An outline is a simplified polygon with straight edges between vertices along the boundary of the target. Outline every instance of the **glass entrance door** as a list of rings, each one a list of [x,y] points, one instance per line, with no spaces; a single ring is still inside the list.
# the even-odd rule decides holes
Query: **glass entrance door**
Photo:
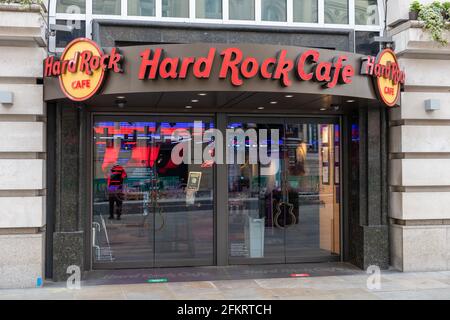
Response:
[[[311,262],[337,259],[340,254],[340,129],[337,119],[294,119],[288,120],[231,118],[227,128],[235,133],[227,142],[228,152],[237,160],[239,150],[245,149],[243,161],[236,161],[228,166],[229,212],[229,254],[231,263],[272,263]],[[270,156],[270,163],[259,161],[265,152]],[[252,148],[257,149],[258,161],[252,160]]]
[[[179,266],[210,265],[214,264],[214,184],[213,165],[204,162],[195,163],[193,157],[182,162],[176,160],[175,154],[183,156],[184,150],[178,151],[181,143],[192,147],[194,134],[201,134],[213,125],[210,119],[201,119],[200,125],[185,119],[173,117],[155,118],[112,116],[95,118],[93,126],[93,186],[92,251],[94,266],[130,267]]]

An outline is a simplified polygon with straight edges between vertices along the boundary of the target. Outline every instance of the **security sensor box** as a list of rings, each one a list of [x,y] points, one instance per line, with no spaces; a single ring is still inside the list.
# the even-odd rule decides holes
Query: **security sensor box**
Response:
[[[7,91],[0,91],[0,103],[3,104],[13,104],[13,100],[14,96],[13,97],[13,92]]]
[[[431,111],[440,110],[440,100],[438,99],[429,99],[425,100],[425,110],[427,111]]]

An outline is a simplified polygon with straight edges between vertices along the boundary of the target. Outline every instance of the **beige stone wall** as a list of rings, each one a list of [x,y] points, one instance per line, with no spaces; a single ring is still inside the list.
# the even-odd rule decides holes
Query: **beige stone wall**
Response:
[[[389,31],[394,40],[401,67],[405,69],[407,76],[401,107],[390,110],[390,141],[389,145],[390,157],[390,218],[391,265],[400,270],[408,271],[450,270],[450,59],[450,45],[442,46],[432,41],[428,32],[422,30],[420,22],[414,21],[403,21],[408,15],[409,0],[390,1],[388,16],[395,27]],[[440,100],[440,110],[432,111],[425,111],[425,102],[428,98]]]
[[[46,55],[45,41],[45,14],[40,7],[33,7],[27,10],[19,6],[1,5],[0,13],[0,93],[13,93],[13,104],[0,104],[0,288],[36,287],[39,278],[44,279],[45,245],[45,163],[46,139],[45,110],[43,100],[43,86],[37,83],[37,79],[42,77],[42,61]]]

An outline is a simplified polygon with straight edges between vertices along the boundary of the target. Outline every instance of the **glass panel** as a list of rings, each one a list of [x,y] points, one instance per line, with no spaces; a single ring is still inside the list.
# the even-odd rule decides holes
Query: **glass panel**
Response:
[[[175,164],[172,155],[173,148],[179,147],[180,140],[173,138],[172,133],[179,128],[192,135],[194,124],[190,122],[154,122],[96,121],[94,127],[93,234],[93,253],[95,262],[118,262],[143,266],[154,266],[174,265],[185,266],[195,264],[213,264],[214,186],[212,164]],[[193,177],[198,179],[194,188],[187,188],[188,183],[193,181]],[[212,126],[207,122],[200,128],[200,132]],[[186,141],[193,142],[187,137]]]
[[[375,36],[379,36],[379,32],[374,32],[356,31],[355,34],[355,52],[358,53],[368,55],[372,55],[376,56],[380,50],[380,46],[378,42],[371,42],[371,39],[375,37]]]
[[[340,251],[340,141],[340,131],[338,125],[326,124],[287,124],[285,134],[285,156],[286,191],[287,199],[285,208],[286,242],[286,259],[322,257],[320,256],[338,255]]]
[[[189,17],[189,0],[162,0],[162,16],[165,17],[185,17],[185,18]]]
[[[355,0],[355,24],[360,25],[379,25],[379,16],[378,11],[377,0]]]
[[[287,10],[286,0],[262,0],[262,11],[261,16],[262,20],[267,21],[287,21],[287,17],[286,8]]]
[[[242,258],[246,259],[265,258],[265,261],[280,262],[313,261],[318,258],[329,258],[340,254],[340,135],[340,126],[333,124],[316,124],[299,122],[294,124],[270,124],[266,123],[243,123],[234,121],[227,126],[237,134],[237,129],[242,129],[238,138],[227,138],[228,159],[229,209],[229,254],[231,258]],[[261,154],[268,154],[272,160],[269,164],[261,163]],[[262,129],[275,129],[279,137],[272,134],[263,134]],[[252,147],[259,157],[258,161],[251,157]],[[267,147],[262,153],[253,147]],[[246,155],[240,159],[237,154]]]
[[[229,137],[227,144],[228,170],[229,198],[228,202],[229,214],[229,256],[235,258],[271,258],[273,262],[284,262],[284,232],[282,228],[277,227],[277,221],[282,214],[279,205],[283,201],[280,163],[280,146],[283,133],[283,125],[273,124],[245,123],[231,123],[227,128],[236,130],[241,129],[249,134],[245,138],[243,132],[235,138]],[[270,152],[270,157],[275,160],[265,164],[260,162],[251,161],[251,151],[258,152],[256,146],[265,146],[268,150],[272,150],[272,145],[276,151]],[[258,135],[260,129],[268,129],[268,133],[265,138]],[[271,136],[270,129],[275,129],[280,137]],[[238,153],[246,155],[242,161],[238,161]]]
[[[127,5],[127,9],[128,15],[133,16],[155,16],[155,0],[128,0]]]
[[[196,16],[197,18],[218,19],[222,19],[222,0],[196,0]]]
[[[295,22],[314,23],[318,23],[318,0],[294,0],[293,5],[293,21]]]
[[[93,14],[104,15],[120,15],[121,13],[121,0],[93,0],[93,10],[92,8]]]
[[[153,264],[153,231],[154,219],[151,204],[152,187],[154,183],[154,172],[147,159],[140,160],[140,149],[152,143],[153,138],[150,133],[155,131],[155,122],[140,123],[116,122],[95,122],[94,127],[94,151],[93,212],[93,253],[95,262],[137,262]]]
[[[255,5],[254,0],[230,0],[229,5],[229,18],[232,20],[254,20],[255,18]]]
[[[161,122],[159,131],[155,135],[155,147],[159,151],[156,161],[156,173],[155,171],[157,199],[155,206],[155,266],[174,265],[182,265],[186,266],[194,264],[213,265],[214,241],[214,177],[212,164],[205,161],[194,165],[194,154],[191,158],[191,163],[174,164],[171,154],[179,142],[179,139],[173,138],[172,133],[176,130],[183,130],[188,133],[187,140],[193,149],[195,142],[191,141],[195,135],[193,122]],[[212,123],[198,123],[196,130],[199,135],[203,135],[204,131],[212,127]]]
[[[325,23],[334,24],[349,24],[348,17],[348,0],[325,0]]]
[[[79,14],[84,14],[86,11],[86,5],[85,0],[58,0],[56,4],[56,12],[58,13]]]
[[[58,48],[62,48],[66,47],[69,42],[77,38],[86,36],[85,25],[85,21],[73,20],[56,20],[56,24],[61,25],[65,25],[73,27],[73,29],[71,32],[57,31],[56,32],[56,41],[55,46]]]

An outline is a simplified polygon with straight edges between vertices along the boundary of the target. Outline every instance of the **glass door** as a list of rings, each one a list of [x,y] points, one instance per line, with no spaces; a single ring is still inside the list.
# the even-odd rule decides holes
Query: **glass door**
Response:
[[[234,132],[227,141],[228,153],[232,153],[234,158],[230,159],[228,167],[229,209],[229,254],[231,263],[273,263],[310,262],[336,259],[340,255],[340,133],[337,119],[326,118],[320,119],[264,119],[231,118],[227,127]],[[238,150],[244,150],[243,160],[239,161]],[[252,152],[256,152],[258,156],[257,162],[252,156]],[[262,159],[266,153],[267,159]]]
[[[195,163],[193,153],[186,154],[182,161],[178,161],[181,156],[193,148],[195,134],[203,136],[204,131],[213,126],[211,119],[204,119],[199,124],[176,117],[168,117],[160,118],[112,116],[95,118],[93,128],[93,206],[92,229],[92,251],[94,267],[109,266],[118,268],[168,266],[212,265],[214,261],[214,185],[213,165],[201,162]],[[207,143],[200,139],[199,144]]]

